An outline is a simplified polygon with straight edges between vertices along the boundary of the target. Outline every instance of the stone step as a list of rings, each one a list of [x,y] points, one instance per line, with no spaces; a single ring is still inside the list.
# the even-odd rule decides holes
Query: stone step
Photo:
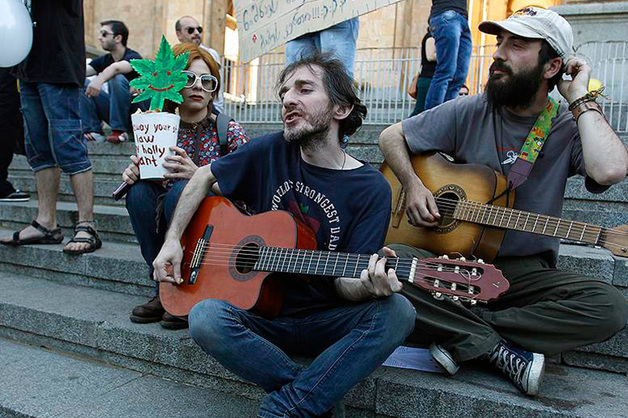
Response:
[[[62,252],[62,245],[36,245],[17,248],[0,246],[0,269],[8,274],[20,274],[47,280],[67,285],[77,285],[118,292],[141,297],[140,303],[147,302],[146,298],[154,296],[154,282],[148,278],[148,268],[140,255],[139,248],[135,245],[105,242],[102,249],[79,257],[67,255]],[[560,250],[559,267],[586,275],[591,275],[617,287],[628,297],[628,264],[625,258],[612,256],[607,250],[575,245],[562,245]],[[628,373],[628,328],[609,341],[601,344],[595,344],[565,355],[571,365]],[[124,312],[127,317],[134,304]],[[10,231],[0,230],[0,235],[5,235]]]
[[[131,226],[127,210],[121,206],[94,205],[94,217],[97,222],[97,229],[102,240],[132,243],[137,243]],[[37,200],[32,199],[26,202],[0,202],[0,227],[13,230],[21,229],[32,222],[37,216]],[[65,237],[73,237],[73,229],[78,219],[78,214],[76,202],[57,202],[57,222],[62,228]]]
[[[61,418],[98,417],[102,418],[109,417],[141,418],[150,417],[217,417],[255,417],[259,405],[256,401],[239,396],[189,385],[92,360],[69,355],[0,338],[1,363],[3,372],[0,376],[0,417],[57,417]]]
[[[12,381],[11,390],[0,395],[3,411],[16,411],[15,416],[135,416],[121,413],[119,408],[134,408],[141,401],[117,404],[114,400],[90,403],[101,415],[87,413],[72,395],[74,391],[60,391],[64,384],[76,385],[80,396],[92,387],[90,382],[99,381],[110,388],[111,397],[118,395],[117,387],[124,389],[128,379],[139,385],[146,379],[157,385],[156,393],[161,393],[162,380],[143,376],[148,374],[205,388],[205,399],[212,399],[213,390],[237,396],[231,408],[248,408],[250,403],[243,404],[246,399],[259,400],[264,393],[225,370],[191,341],[186,330],[166,331],[157,324],[138,325],[128,321],[127,314],[130,308],[142,300],[138,297],[79,286],[71,286],[0,272],[0,288],[7,290],[0,293],[0,337],[72,354],[82,361],[89,359],[124,367],[131,370],[106,369],[98,363],[94,374],[87,373],[91,368],[72,368],[76,358],[62,360],[68,366],[56,368],[59,390],[45,400],[69,402],[73,408],[65,410],[83,414],[63,415],[64,411],[49,409],[58,414],[34,415],[47,403],[29,391],[31,398],[22,393],[15,397],[11,394],[24,388]],[[443,375],[382,367],[351,391],[344,399],[350,417],[496,417],[625,417],[628,410],[628,382],[625,375],[554,364],[548,365],[540,397],[530,398],[522,395],[502,377],[482,364],[465,365],[454,379]],[[38,367],[54,371],[53,360],[18,363],[20,355],[32,355],[21,346],[0,360],[4,364],[24,364],[9,370],[22,381],[38,383],[47,388],[48,375],[39,373]],[[201,408],[204,404],[199,400],[189,408]],[[188,388],[191,397],[196,395],[198,388]],[[143,391],[125,390],[131,396]],[[233,416],[208,414],[204,416]],[[198,416],[178,414],[174,416]]]
[[[129,157],[131,152],[127,155],[90,155],[90,160],[92,164],[94,175],[98,176],[105,175],[109,178],[118,177],[116,178],[121,179],[121,175],[130,162]],[[22,176],[33,173],[27,159],[23,156],[15,156],[10,166],[11,173],[16,176],[21,175]]]
[[[121,207],[124,206],[124,200],[116,201],[111,197],[114,190],[119,186],[122,181],[120,176],[105,175],[94,176],[94,203],[97,205],[104,205]],[[37,191],[34,176],[30,173],[9,175],[9,180],[14,187],[30,193],[32,199],[37,199]],[[68,176],[62,175],[60,182],[58,201],[65,202],[75,202],[74,194],[71,185],[70,180]]]
[[[149,277],[148,267],[142,258],[139,247],[135,244],[128,244],[105,241],[102,248],[93,253],[76,256],[63,253],[63,244],[53,245],[28,245],[16,248],[8,246],[0,245],[0,262],[1,270],[8,273],[21,274],[71,285],[77,285],[90,287],[135,295],[148,296],[153,297],[155,284]],[[5,236],[10,234],[10,230],[0,229],[0,235]],[[64,243],[70,239],[66,236]]]

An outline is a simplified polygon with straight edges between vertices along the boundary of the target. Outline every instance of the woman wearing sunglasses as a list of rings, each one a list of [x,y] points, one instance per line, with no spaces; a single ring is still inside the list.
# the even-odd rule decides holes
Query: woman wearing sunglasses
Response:
[[[178,105],[168,101],[164,107],[164,111],[177,112],[181,118],[177,146],[170,149],[176,154],[167,158],[164,167],[168,170],[165,181],[143,181],[139,179],[138,157],[131,156],[131,163],[124,172],[122,176],[125,182],[133,185],[126,196],[126,206],[130,216],[130,220],[141,249],[142,255],[149,267],[150,276],[152,279],[152,263],[162,246],[167,225],[173,214],[176,204],[185,185],[199,167],[209,164],[221,156],[221,148],[217,133],[217,118],[213,110],[212,101],[220,86],[220,77],[217,64],[208,52],[193,43],[184,43],[173,46],[174,55],[189,53],[187,65],[184,73],[188,78],[186,86],[180,92],[184,101]],[[147,303],[136,307],[130,317],[131,321],[138,323],[148,323],[160,321],[165,328],[178,329],[187,327],[187,321],[171,316],[163,311],[158,295]],[[231,152],[241,145],[247,142],[248,138],[243,128],[232,120],[227,131],[227,152]]]

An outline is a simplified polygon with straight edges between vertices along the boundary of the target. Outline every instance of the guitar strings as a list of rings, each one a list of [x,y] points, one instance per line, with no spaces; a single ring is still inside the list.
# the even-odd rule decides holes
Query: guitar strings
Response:
[[[520,216],[527,216],[528,221],[530,216],[538,218],[541,217],[548,221],[541,221],[545,224],[545,228],[553,228],[558,231],[571,228],[567,237],[573,232],[577,233],[581,231],[586,231],[589,227],[591,234],[596,230],[601,231],[595,235],[601,236],[599,242],[606,242],[604,235],[609,236],[628,237],[628,231],[618,231],[608,228],[600,226],[592,225],[582,222],[568,220],[552,216],[539,214],[534,214],[516,209],[493,205],[478,203],[478,202],[459,200],[439,197],[436,198],[438,209],[452,209],[451,216],[453,218],[453,213],[459,205],[464,210],[468,212],[477,211],[483,211],[486,213],[477,213],[477,223],[490,224],[490,222],[479,222],[479,218],[485,216],[488,211],[488,220],[494,215],[496,220],[502,211],[503,212],[501,222],[508,212],[512,212],[509,217],[505,225],[510,225],[512,218],[516,216],[515,227],[521,223]],[[617,244],[609,244],[621,249],[624,246]],[[533,226],[531,230],[526,232],[534,232],[537,226]],[[506,226],[505,229],[515,229]],[[524,226],[529,222],[525,221]]]
[[[434,291],[443,291],[443,293],[450,292],[450,295],[455,295],[469,299],[479,299],[482,295],[481,287],[475,283],[481,279],[481,275],[476,277],[471,277],[471,275],[460,274],[466,281],[466,283],[455,282],[445,279],[436,279],[428,275],[423,275],[415,274],[412,283],[425,283]],[[454,283],[459,284],[463,284],[470,287],[473,287],[473,293],[469,293],[468,291],[459,289],[453,290],[451,288],[438,286],[434,286],[434,281],[437,280],[441,283],[446,283],[450,285]],[[202,265],[206,265],[224,267],[231,267],[233,263],[227,262],[223,259],[219,259],[218,262],[203,262]],[[255,272],[278,273],[282,273],[282,271],[276,271],[254,270]],[[346,276],[338,276],[343,277],[358,278],[360,277]],[[321,274],[311,274],[309,275],[324,276]],[[295,274],[300,274],[302,273],[291,272]]]
[[[252,249],[248,250],[235,251],[232,247],[225,244],[221,244],[228,248],[218,249],[210,248],[203,256],[203,261],[199,264],[231,265],[235,258],[242,264],[250,264],[252,268],[260,259],[259,252]],[[454,273],[466,277],[468,281],[474,281],[479,280],[482,276],[481,272],[474,274],[465,266],[447,266],[447,261],[452,261],[444,258],[442,262],[417,260],[416,267],[418,270],[425,269],[441,272]],[[302,269],[309,260],[308,269],[309,272],[312,263],[316,257],[302,253],[279,256],[275,255],[275,263],[282,263],[282,267],[294,265],[294,270],[298,269],[297,265],[300,263]],[[346,255],[345,260],[325,260],[326,264],[322,271],[328,268],[330,264],[335,263],[332,272],[336,270],[335,266],[339,261],[346,264],[350,260],[355,262],[356,270],[358,267],[358,255],[343,253],[338,253],[328,252],[332,255],[335,254]],[[400,262],[395,264],[396,270],[409,269],[412,267],[413,261],[410,259],[406,261],[401,257]],[[324,256],[320,256],[315,262],[317,263],[312,274],[316,274],[319,269],[318,264]],[[478,263],[476,269],[481,270],[487,265]],[[367,259],[359,262],[368,265]],[[269,261],[269,265],[275,265],[275,264]],[[291,250],[293,249],[281,249],[279,250]],[[391,261],[397,258],[391,257]],[[262,266],[266,263],[262,261]]]

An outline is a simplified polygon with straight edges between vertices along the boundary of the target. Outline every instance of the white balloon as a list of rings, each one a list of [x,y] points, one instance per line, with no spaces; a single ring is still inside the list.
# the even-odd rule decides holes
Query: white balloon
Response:
[[[18,64],[24,60],[31,50],[33,39],[33,25],[29,13],[21,0],[0,0],[0,67],[11,67]]]

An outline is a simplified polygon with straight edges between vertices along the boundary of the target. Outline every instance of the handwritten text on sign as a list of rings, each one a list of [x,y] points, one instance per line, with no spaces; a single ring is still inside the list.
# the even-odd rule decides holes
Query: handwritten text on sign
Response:
[[[147,123],[141,124],[133,124],[133,128],[135,136],[135,144],[136,154],[139,158],[139,167],[144,166],[159,167],[158,161],[163,159],[165,154],[169,147],[169,145],[155,143],[155,136],[161,132],[168,132],[178,134],[178,125],[164,124],[160,123],[154,124]]]
[[[180,119],[179,115],[161,112],[159,113],[138,113],[131,115],[132,122],[135,141],[136,154],[139,160],[140,179],[163,179],[167,171],[163,166],[166,157],[175,154],[169,148],[177,144],[178,131]]]
[[[247,62],[283,44],[304,34],[321,30],[349,19],[401,1],[402,0],[234,0],[238,25],[240,45],[240,60]]]

